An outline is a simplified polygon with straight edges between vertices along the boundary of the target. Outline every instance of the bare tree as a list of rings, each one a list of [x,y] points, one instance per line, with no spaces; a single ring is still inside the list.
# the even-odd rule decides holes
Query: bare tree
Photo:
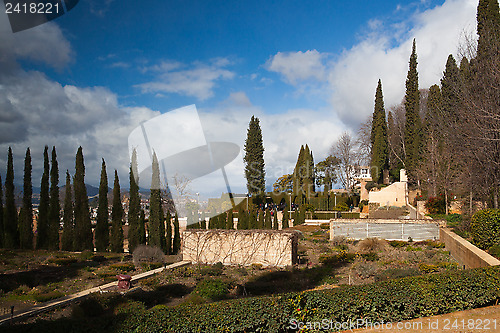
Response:
[[[355,185],[354,180],[355,171],[359,161],[359,155],[356,143],[350,133],[344,132],[341,136],[333,145],[331,149],[331,154],[336,157],[339,161],[337,172],[338,178],[346,190],[352,190],[353,186]]]

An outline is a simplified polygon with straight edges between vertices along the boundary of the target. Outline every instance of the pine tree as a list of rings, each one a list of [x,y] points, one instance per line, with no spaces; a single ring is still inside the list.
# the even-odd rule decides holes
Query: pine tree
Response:
[[[172,220],[171,222],[172,218],[170,211],[167,210],[164,227],[166,232],[165,242],[165,246],[166,250],[165,253],[168,255],[173,253],[172,250]]]
[[[5,233],[4,228],[4,216],[3,197],[3,187],[1,178],[1,174],[0,177],[0,248],[3,248],[4,246]]]
[[[75,161],[74,190],[74,196],[75,200],[74,207],[74,216],[75,222],[74,237],[74,250],[79,251],[89,250],[93,251],[94,248],[93,243],[92,227],[91,226],[89,206],[87,192],[84,178],[85,176],[85,171],[83,151],[81,145],[77,152]]]
[[[180,231],[179,221],[177,213],[175,215],[174,222],[173,227],[174,225],[174,232],[172,248],[172,254],[178,254],[180,250],[181,246],[181,242]]]
[[[409,69],[406,80],[405,113],[406,117],[404,138],[406,154],[405,159],[405,164],[410,181],[415,182],[416,180],[416,169],[417,167],[421,143],[419,139],[421,133],[420,106],[419,108],[420,94],[418,84],[417,59],[416,48],[416,43],[414,38],[412,51],[409,63]]]
[[[5,248],[17,248],[19,245],[19,234],[17,216],[17,212],[15,204],[15,199],[14,176],[14,172],[12,150],[10,146],[8,152],[8,157],[7,170],[5,184],[5,198],[6,202],[5,207],[4,232],[5,237],[4,242]]]
[[[112,252],[119,253],[123,252],[123,245],[124,241],[123,228],[122,226],[123,222],[123,217],[124,213],[121,201],[121,194],[119,180],[117,170],[115,170],[114,184],[113,191],[113,200],[111,217],[112,223],[111,230],[110,247]]]
[[[129,227],[128,232],[128,244],[129,252],[132,253],[137,246],[145,243],[142,241],[145,237],[141,234],[140,217],[140,201],[138,181],[139,180],[137,160],[137,154],[135,148],[132,153],[129,175],[130,189],[129,209],[128,214],[128,223]]]
[[[44,166],[41,181],[40,194],[39,209],[37,225],[37,243],[36,247],[39,249],[48,249],[50,240],[49,237],[49,200],[50,202],[49,193],[49,165],[48,150],[48,146],[45,146],[43,155],[44,161]]]
[[[101,175],[99,190],[99,198],[97,212],[97,218],[95,230],[95,243],[96,251],[101,252],[107,251],[110,244],[109,228],[108,187],[108,178],[107,176],[105,160],[102,158]]]
[[[73,251],[74,247],[74,230],[73,207],[72,195],[71,182],[71,178],[68,170],[67,169],[66,176],[65,193],[63,213],[63,223],[62,246],[62,250],[67,251]]]
[[[262,132],[260,127],[259,120],[257,117],[252,116],[250,121],[244,148],[245,152],[244,160],[245,166],[245,176],[247,180],[247,190],[250,195],[259,195],[265,193],[265,174],[264,151]]]
[[[156,246],[161,248],[165,252],[166,250],[164,229],[164,218],[162,204],[161,200],[160,185],[160,179],[158,159],[157,158],[156,153],[153,154],[152,171],[152,176],[150,200],[150,210],[148,234],[149,236],[148,244],[152,246]]]
[[[385,112],[381,80],[379,80],[375,96],[375,105],[372,120],[371,143],[371,155],[372,177],[375,182],[382,183],[383,181],[383,171],[389,168],[389,150],[387,126]]]
[[[59,246],[60,242],[59,238],[60,220],[59,188],[59,171],[58,167],[57,156],[55,146],[53,146],[51,158],[50,181],[51,182],[50,189],[50,193],[48,215],[48,226],[49,224],[48,232],[48,236],[49,242],[48,246],[50,250],[59,250]]]
[[[22,213],[19,220],[20,238],[20,248],[25,249],[33,249],[33,219],[32,196],[32,170],[30,150],[28,147],[26,151],[24,170],[23,200]]]

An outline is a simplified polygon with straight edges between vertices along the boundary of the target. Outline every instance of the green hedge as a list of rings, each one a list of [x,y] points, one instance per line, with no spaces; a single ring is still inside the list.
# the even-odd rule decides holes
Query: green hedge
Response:
[[[291,319],[307,322],[321,322],[324,318],[336,322],[354,321],[361,318],[368,319],[374,322],[393,322],[469,309],[494,304],[500,299],[500,270],[494,267],[409,277],[359,286],[345,286],[331,290],[302,292],[270,297],[250,298],[199,305],[182,306],[171,308],[161,306],[130,318],[121,327],[121,332],[219,332],[223,331],[234,332],[287,332]]]
[[[162,305],[146,310],[131,303],[132,307],[108,317],[99,317],[92,320],[72,320],[64,319],[51,322],[41,322],[20,326],[5,327],[7,332],[24,332],[55,331],[68,332],[69,326],[72,332],[216,332],[292,332],[289,328],[293,319],[303,322],[320,322],[325,319],[340,323],[363,319],[375,322],[395,322],[480,307],[494,304],[500,300],[500,269],[496,267],[484,268],[408,277],[359,286],[343,286],[336,289],[285,294],[277,296],[249,298],[196,305],[192,304],[170,307]]]
[[[477,212],[473,215],[471,221],[471,234],[473,243],[480,248],[484,250],[487,250],[494,245],[500,243],[500,210],[496,209],[488,209]]]

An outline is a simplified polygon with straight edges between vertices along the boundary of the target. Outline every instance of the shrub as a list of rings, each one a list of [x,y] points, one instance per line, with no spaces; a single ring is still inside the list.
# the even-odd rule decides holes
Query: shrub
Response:
[[[393,247],[397,248],[401,248],[408,245],[408,243],[406,241],[392,240],[388,242],[390,243],[389,244]]]
[[[378,281],[383,281],[402,278],[406,277],[419,275],[420,273],[417,269],[411,268],[406,269],[398,268],[391,268],[383,271],[379,273],[375,276],[375,280]]]
[[[446,201],[444,195],[441,194],[436,197],[431,197],[427,200],[425,204],[425,208],[429,211],[430,214],[442,214],[446,213]]]
[[[163,251],[159,248],[146,245],[140,245],[136,247],[133,253],[133,261],[136,267],[141,266],[141,263],[165,263],[165,257]]]
[[[337,203],[337,205],[332,209],[335,211],[344,211],[344,212],[349,210],[349,208],[346,203],[342,202],[341,203]]]
[[[492,246],[491,246],[488,251],[491,255],[496,257],[499,258],[500,258],[500,244],[496,244]]]
[[[330,224],[328,223],[321,223],[320,226],[321,229],[330,229]]]
[[[228,284],[221,279],[212,279],[211,278],[200,281],[194,289],[192,294],[210,300],[219,300],[225,298],[229,293]]]
[[[202,275],[214,276],[218,276],[222,275],[224,269],[224,265],[220,262],[215,263],[217,264],[205,266],[201,267],[199,272],[201,276]]]
[[[356,257],[356,254],[352,253],[348,253],[347,251],[341,250],[340,250],[338,254],[332,255],[323,255],[319,257],[319,262],[324,265],[337,265],[345,263],[349,263],[354,261]]]
[[[420,263],[419,266],[419,270],[423,272],[424,273],[430,273],[437,272],[439,271],[439,267],[437,265],[431,264]]]
[[[372,263],[365,262],[361,262],[355,267],[357,274],[363,278],[367,278],[374,275],[377,269],[377,267]]]
[[[364,259],[368,261],[375,261],[379,260],[379,257],[377,253],[373,252],[368,252],[370,253],[362,253],[361,256]]]
[[[88,317],[97,317],[104,313],[104,309],[99,300],[95,297],[91,295],[83,300],[79,304],[72,306],[72,316],[77,318]]]
[[[61,292],[57,291],[50,291],[50,292],[34,295],[35,302],[36,301],[42,303],[42,302],[46,302],[50,300],[62,297],[65,295]]]
[[[346,245],[347,245],[348,241],[346,237],[344,236],[336,236],[332,239],[331,243],[333,246]]]
[[[79,254],[79,258],[82,260],[91,260],[94,255],[94,253],[93,252],[89,250],[85,250]]]
[[[383,240],[376,238],[367,238],[361,241],[360,241],[358,245],[360,250],[362,251],[371,252],[377,251],[384,250],[386,245],[387,244],[385,240]]]
[[[486,209],[488,210],[483,210],[476,213],[472,216],[471,227],[471,231],[472,241],[475,245],[484,250],[488,249],[494,245],[500,243],[500,210],[496,209]]]

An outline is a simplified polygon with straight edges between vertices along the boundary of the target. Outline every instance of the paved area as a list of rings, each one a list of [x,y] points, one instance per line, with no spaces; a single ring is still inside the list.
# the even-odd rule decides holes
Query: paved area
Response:
[[[333,222],[333,237],[338,236],[343,236],[354,239],[377,238],[391,240],[403,240],[407,241],[410,237],[415,241],[439,239],[439,227],[437,223],[400,223],[396,222],[390,223],[348,222],[343,222],[339,223]]]
[[[86,297],[91,294],[115,288],[117,285],[117,281],[92,288],[70,295],[40,304],[18,312],[14,312],[14,316],[8,315],[4,315],[0,316],[0,325],[15,321],[21,320],[35,315],[41,313],[49,311],[60,306],[66,305]],[[170,265],[152,270],[132,276],[132,282],[151,276],[165,270],[183,266],[190,264],[190,261],[182,261]]]

